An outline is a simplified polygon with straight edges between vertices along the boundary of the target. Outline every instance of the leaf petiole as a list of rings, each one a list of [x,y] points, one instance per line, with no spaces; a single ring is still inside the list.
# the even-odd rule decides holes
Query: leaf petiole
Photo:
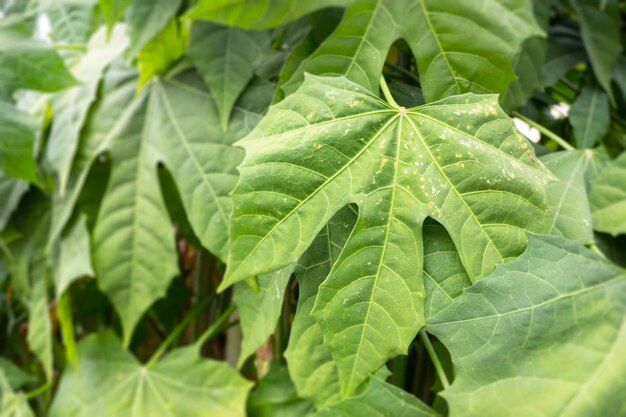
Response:
[[[146,368],[148,368],[155,364],[165,352],[169,346],[173,344],[180,336],[183,331],[196,316],[213,300],[214,296],[209,296],[195,305],[187,314],[184,318],[166,339],[161,344],[151,357],[146,364]]]
[[[517,112],[513,112],[514,116],[522,120],[531,126],[537,129],[544,135],[551,139],[559,145],[564,149],[570,151],[576,150],[575,148],[562,138],[543,126],[536,122]]]
[[[431,342],[426,332],[425,332],[423,328],[420,332],[420,337],[423,342],[426,349],[432,361],[438,376],[445,390],[449,388],[450,384],[444,370]]]
[[[385,80],[384,76],[381,75],[380,80],[380,87],[386,100],[391,106],[398,109],[401,107],[394,99]]]

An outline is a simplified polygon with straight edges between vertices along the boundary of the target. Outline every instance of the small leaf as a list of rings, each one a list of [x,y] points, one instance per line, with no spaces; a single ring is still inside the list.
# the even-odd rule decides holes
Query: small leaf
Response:
[[[174,416],[197,417],[209,415],[217,417],[245,417],[245,400],[251,385],[225,364],[200,357],[194,346],[175,350],[151,367],[142,366],[129,352],[124,350],[115,336],[110,333],[90,335],[80,343],[78,349],[78,369],[66,368],[50,412],[50,417],[90,417],[95,416],[158,417],[169,417]]]
[[[572,4],[577,12],[580,21],[583,43],[591,61],[593,71],[599,83],[612,100],[611,81],[613,72],[622,50],[620,39],[620,15],[618,9],[618,2],[614,0],[572,0]]]
[[[573,128],[576,144],[578,148],[592,148],[608,132],[610,125],[610,113],[609,102],[607,94],[595,85],[591,84],[584,87],[581,93],[571,107],[569,114],[569,121]]]
[[[123,17],[125,12],[128,7],[132,4],[133,0],[99,0],[100,8],[101,12],[106,20],[107,26],[107,30],[111,31],[115,24]]]
[[[185,28],[178,23],[177,19],[173,18],[164,29],[142,48],[137,57],[140,75],[139,86],[141,87],[154,76],[162,75],[176,62],[182,57],[187,46],[187,41],[188,35]]]
[[[514,415],[519,416],[574,417],[623,415],[626,409],[621,397],[626,369],[626,362],[622,353],[626,348],[626,272],[578,244],[559,237],[545,236],[530,236],[528,250],[516,260],[498,266],[493,274],[465,291],[456,303],[429,320],[428,331],[436,335],[450,351],[457,374],[452,386],[442,393],[450,408],[450,415],[461,417]]]
[[[626,152],[614,161],[610,162],[597,178],[593,181],[589,197],[592,213],[593,229],[599,231],[609,233],[615,236],[626,233],[626,190]]]
[[[219,26],[214,24],[199,22],[194,24],[188,54],[194,64],[202,75],[211,92],[219,111],[222,128],[226,131],[233,106],[237,99],[253,76],[256,68],[260,65],[270,45],[271,39],[269,32],[245,31],[236,28]]]
[[[129,27],[130,45],[127,55],[131,57],[138,53],[142,48],[162,31],[176,14],[183,0],[134,0],[126,10],[126,21]]]

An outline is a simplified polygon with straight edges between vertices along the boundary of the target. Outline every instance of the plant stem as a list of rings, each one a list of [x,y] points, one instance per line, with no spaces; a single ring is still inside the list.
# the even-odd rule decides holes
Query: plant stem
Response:
[[[543,134],[551,139],[562,147],[566,150],[572,151],[576,149],[562,138],[543,126],[536,122],[517,112],[513,112],[513,115],[527,123],[531,126],[536,128]]]
[[[596,243],[593,243],[589,245],[589,249],[603,258],[606,259],[606,255],[594,244]]]
[[[237,307],[233,304],[231,304],[215,321],[198,339],[195,343],[199,349],[209,340],[218,334],[225,329],[224,324]]]
[[[426,332],[422,329],[419,333],[421,338],[428,353],[432,361],[437,373],[440,380],[444,388],[444,389],[448,389],[450,385],[442,365],[434,349]]]
[[[398,104],[394,99],[385,80],[384,76],[381,75],[380,80],[380,87],[382,91],[385,98],[392,107],[399,109],[401,106],[398,105]]]
[[[71,297],[69,291],[65,291],[61,296],[58,304],[58,308],[57,312],[61,329],[65,351],[67,361],[73,369],[78,369],[78,358],[76,346],[71,308]]]
[[[46,392],[51,388],[52,384],[51,383],[47,383],[37,388],[32,391],[25,393],[26,400],[30,400]]]
[[[165,352],[179,337],[192,320],[213,300],[214,296],[209,296],[195,305],[187,314],[182,321],[176,327],[172,332],[161,344],[151,357],[146,364],[146,368],[149,368],[156,363]]]

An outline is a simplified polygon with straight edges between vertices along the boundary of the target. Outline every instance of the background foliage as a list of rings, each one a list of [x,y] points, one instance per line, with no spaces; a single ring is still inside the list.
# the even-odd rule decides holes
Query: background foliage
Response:
[[[626,416],[626,358],[626,105],[625,2],[614,0],[315,0],[0,0],[0,416],[368,416]]]

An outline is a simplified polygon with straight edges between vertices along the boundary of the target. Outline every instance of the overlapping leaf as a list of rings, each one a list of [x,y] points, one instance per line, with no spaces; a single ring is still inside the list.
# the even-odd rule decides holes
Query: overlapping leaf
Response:
[[[592,84],[584,87],[574,103],[572,105],[569,114],[569,120],[573,128],[574,135],[576,142],[577,148],[593,148],[601,138],[606,134],[609,129],[610,123],[610,115],[609,100],[607,94],[596,85]]]
[[[625,383],[626,362],[622,353],[626,347],[626,272],[576,243],[559,237],[531,237],[527,252],[515,261],[497,267],[494,274],[465,291],[456,303],[430,320],[428,330],[436,335],[449,348],[457,370],[457,376],[451,388],[443,392],[453,416],[555,416],[564,417],[622,415],[626,410],[621,394]]]
[[[548,185],[547,191],[548,203],[550,210],[550,225],[549,232],[553,234],[563,236],[568,239],[590,244],[594,240],[585,178],[590,167],[596,157],[592,151],[564,151],[548,154],[540,159],[560,181]]]
[[[593,182],[589,197],[591,205],[593,226],[595,230],[601,231],[615,235],[626,233],[626,152],[618,158],[610,163]]]
[[[222,127],[226,131],[234,103],[253,76],[255,70],[260,64],[265,55],[271,40],[269,32],[251,31],[245,31],[230,27],[226,27],[208,23],[198,22],[193,27],[188,53],[194,64],[200,71],[212,94],[219,110]]]
[[[612,75],[622,50],[620,39],[620,22],[617,0],[574,0],[573,5],[577,12],[580,20],[582,39],[593,68],[594,73],[600,84],[608,95],[612,98],[611,81]]]
[[[168,23],[175,15],[183,0],[134,0],[126,10],[127,11],[126,20],[129,27],[130,45],[128,52],[128,56],[133,56],[138,52],[159,33],[165,28]]]
[[[223,134],[214,102],[194,72],[170,81],[156,81],[132,102],[130,110],[123,113],[124,120],[118,123],[109,147],[113,162],[110,181],[99,212],[94,233],[94,261],[101,288],[111,297],[124,323],[126,342],[143,312],[157,299],[164,295],[171,279],[178,272],[173,229],[160,191],[157,174],[157,163],[163,162],[176,182],[191,225],[203,245],[220,257],[226,257],[227,219],[231,205],[228,195],[236,181],[235,168],[242,156],[241,150],[230,147],[232,141],[248,132],[257,121],[272,96],[265,83],[259,83],[242,97],[242,103],[236,111],[228,135]]]
[[[117,416],[140,417],[168,417],[172,415],[194,417],[209,415],[219,417],[245,417],[245,399],[251,384],[236,373],[224,363],[204,359],[199,356],[196,346],[175,350],[164,359],[150,367],[142,366],[129,352],[125,351],[114,335],[107,333],[88,337],[78,347],[78,369],[67,369],[62,379],[59,390],[50,412],[50,417],[104,417]]]
[[[503,93],[516,77],[513,67],[513,61],[526,39],[542,35],[542,31],[537,24],[533,12],[533,2],[526,0],[485,0],[468,2],[451,0],[420,0],[416,15],[417,19],[409,28],[412,35],[406,38],[416,57],[423,91],[427,102],[432,101],[455,94],[467,92],[484,93]],[[468,41],[467,33],[472,33],[472,40]]]
[[[53,104],[55,115],[47,146],[47,159],[58,175],[59,194],[64,195],[74,155],[78,146],[79,136],[89,110],[96,97],[97,90],[104,70],[128,47],[128,41],[124,33],[125,28],[119,25],[111,34],[109,38],[103,28],[93,35],[89,43],[87,52],[76,64],[73,69],[75,77],[81,81],[80,85],[54,97]]]
[[[387,359],[404,351],[423,322],[422,242],[421,225],[426,217],[433,217],[448,229],[471,280],[476,280],[490,273],[495,263],[517,256],[524,250],[526,230],[542,231],[547,217],[543,188],[551,175],[532,157],[532,152],[497,105],[496,97],[465,95],[409,110],[392,108],[358,85],[341,78],[323,78],[310,76],[299,91],[275,106],[250,136],[239,143],[246,148],[246,158],[240,167],[241,179],[234,193],[235,209],[231,221],[231,251],[224,286],[295,262],[330,218],[345,205],[355,202],[359,207],[359,221],[326,282],[321,286],[314,311],[338,365],[344,396],[353,391]]]
[[[296,274],[299,284],[299,294],[297,310],[291,329],[288,347],[285,353],[291,378],[300,396],[309,399],[319,407],[335,402],[339,399],[339,386],[337,369],[329,349],[324,343],[322,331],[312,314],[313,308],[319,287],[330,271],[355,223],[357,215],[353,207],[348,206],[335,215],[322,230],[300,260]]]
[[[431,0],[358,0],[348,7],[340,25],[314,53],[305,59],[289,80],[280,88],[285,95],[295,91],[307,72],[318,75],[341,75],[375,92],[377,83],[388,51],[393,42],[401,38],[405,39],[415,55],[419,69],[421,85],[427,102],[466,92],[485,93],[504,93],[516,75],[512,64],[519,65],[520,70],[530,68],[537,71],[543,56],[541,41],[535,41],[525,51],[521,51],[524,41],[544,36],[534,17],[532,2],[527,0],[504,1],[488,0],[469,2]],[[538,73],[534,80],[524,76],[523,83],[517,83],[515,90],[507,101],[518,106],[538,84]],[[470,31],[476,39],[467,43],[467,35]]]

